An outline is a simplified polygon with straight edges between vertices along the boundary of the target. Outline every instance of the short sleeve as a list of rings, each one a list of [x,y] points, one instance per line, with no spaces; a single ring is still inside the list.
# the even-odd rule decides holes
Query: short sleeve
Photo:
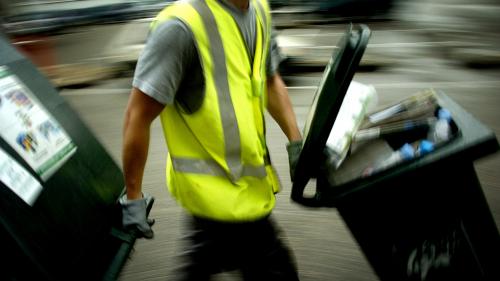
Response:
[[[160,25],[152,32],[148,36],[146,44],[138,60],[134,75],[133,86],[137,88],[160,103],[167,105],[173,103],[185,73],[189,68],[196,53],[194,41],[191,32],[184,23],[177,19],[173,19],[165,22]]]

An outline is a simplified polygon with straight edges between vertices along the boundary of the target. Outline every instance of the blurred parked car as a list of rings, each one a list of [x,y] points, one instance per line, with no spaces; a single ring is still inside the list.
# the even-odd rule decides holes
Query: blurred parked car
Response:
[[[128,61],[136,59],[138,55],[138,50],[131,51],[129,47],[137,42],[144,43],[150,18],[155,16],[163,8],[173,0],[122,0],[80,1],[44,1],[44,5],[20,0],[9,3],[8,14],[3,16],[3,28],[15,46],[40,68],[56,86],[68,86],[78,84],[84,84],[114,76],[128,70]]]
[[[423,1],[407,2],[407,6],[402,16],[406,20],[413,22],[418,26],[427,31],[427,36],[450,44],[444,44],[440,51],[448,58],[473,66],[487,66],[500,65],[500,38],[499,34],[500,26],[500,3],[496,0],[478,0],[474,1],[456,0],[452,1],[446,0],[427,0]]]
[[[297,13],[304,19],[311,19],[307,22],[322,23],[328,23],[334,21],[367,20],[374,17],[383,17],[390,18],[389,14],[396,0],[316,0],[312,1],[300,0],[282,1],[284,0],[271,0],[270,4],[276,14]]]
[[[29,5],[25,5],[18,7],[14,4],[9,10],[10,14],[4,17],[4,27],[9,34],[28,34],[53,32],[60,31],[66,28],[85,25],[124,22],[136,19],[151,17],[173,0],[147,0],[143,1],[135,0],[112,1],[111,2],[101,1],[65,1],[68,2],[74,2],[73,5],[66,3],[62,3],[56,2],[50,5],[44,5],[41,9],[39,4],[33,3],[31,10]]]

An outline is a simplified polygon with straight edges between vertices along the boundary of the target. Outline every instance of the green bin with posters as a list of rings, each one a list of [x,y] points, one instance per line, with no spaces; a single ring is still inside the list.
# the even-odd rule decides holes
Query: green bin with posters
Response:
[[[31,62],[21,55],[9,44],[8,40],[0,35],[0,242],[1,248],[0,255],[1,265],[0,280],[58,281],[77,280],[115,280],[128,257],[136,238],[135,233],[121,230],[121,209],[117,202],[124,189],[122,172],[104,148],[56,90]]]

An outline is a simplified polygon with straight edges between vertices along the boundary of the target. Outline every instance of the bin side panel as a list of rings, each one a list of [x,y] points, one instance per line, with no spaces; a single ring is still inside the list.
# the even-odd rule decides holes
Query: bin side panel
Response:
[[[1,52],[8,54],[0,57],[0,65],[6,65],[11,73],[15,74],[33,93],[41,104],[57,121],[64,129],[78,149],[61,168],[47,180],[43,181],[17,153],[4,141],[0,139],[0,146],[43,184],[42,192],[33,206],[29,206],[5,186],[0,186],[0,230],[8,238],[0,243],[16,243],[11,247],[2,247],[5,256],[18,257],[16,263],[25,274],[35,275],[40,272],[45,272],[48,280],[100,280],[120,246],[119,242],[110,235],[111,228],[120,224],[120,210],[116,202],[124,187],[123,176],[118,166],[88,128],[42,74],[36,69],[32,63],[20,56],[7,43],[0,40]]]
[[[449,163],[438,162],[420,169],[388,180],[350,194],[337,203],[337,208],[377,274],[383,280],[497,280],[498,270],[494,265],[499,265],[500,239],[499,235],[471,163],[460,165],[442,166]],[[453,167],[446,170],[442,167]]]

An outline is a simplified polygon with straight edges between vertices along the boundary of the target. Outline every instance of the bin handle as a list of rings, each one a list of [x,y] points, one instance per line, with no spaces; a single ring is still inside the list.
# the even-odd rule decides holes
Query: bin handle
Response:
[[[304,193],[305,187],[307,183],[308,182],[304,182],[294,181],[292,186],[291,199],[296,202],[304,206],[309,207],[319,207],[323,206],[320,195],[320,194],[317,189],[315,195],[311,197],[305,197],[303,193]]]

